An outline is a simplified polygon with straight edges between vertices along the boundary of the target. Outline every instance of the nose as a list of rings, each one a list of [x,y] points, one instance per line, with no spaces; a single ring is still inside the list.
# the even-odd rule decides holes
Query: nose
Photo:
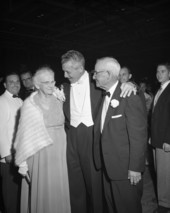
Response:
[[[94,72],[93,77],[94,81],[96,78],[96,74]]]
[[[67,72],[64,72],[64,77],[67,78],[68,78],[68,76]]]

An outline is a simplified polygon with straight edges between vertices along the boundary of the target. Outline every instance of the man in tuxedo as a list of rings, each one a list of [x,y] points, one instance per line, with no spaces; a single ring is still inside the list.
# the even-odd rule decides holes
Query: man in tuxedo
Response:
[[[93,131],[94,121],[98,112],[99,106],[101,105],[102,97],[102,91],[99,89],[97,89],[91,77],[85,69],[85,60],[83,55],[79,52],[74,50],[70,50],[63,55],[62,56],[61,60],[65,78],[69,80],[70,84],[64,84],[64,91],[66,98],[66,100],[63,107],[65,115],[66,121],[67,143],[67,157],[68,171],[70,191],[71,207],[72,213],[99,213],[103,212],[102,178],[100,170],[96,170],[94,163],[93,152]],[[133,86],[130,85],[123,90],[125,95],[133,91]]]
[[[121,90],[119,80],[120,65],[116,59],[109,57],[98,59],[95,65],[95,70],[93,78],[96,82],[96,86],[106,91],[106,95],[101,106],[95,122],[94,133],[95,137],[94,146],[94,153],[96,168],[103,168],[104,191],[109,213],[117,212],[118,213],[142,213],[141,199],[142,195],[142,173],[144,172],[145,164],[145,157],[147,138],[147,120],[146,111],[141,99],[138,95],[132,95],[124,98],[120,97]]]
[[[161,213],[165,213],[170,212],[170,65],[165,63],[163,64],[159,64],[157,67],[156,77],[161,86],[157,93],[155,95],[151,121],[151,143],[154,148],[154,155],[155,159],[154,159],[157,178],[157,185],[158,205],[158,210],[155,212]]]
[[[20,83],[19,76],[15,73],[9,73],[5,79],[4,85],[6,90],[0,97],[0,174],[2,182],[2,194],[5,211],[5,213],[19,213],[20,189],[20,182],[21,180],[18,174],[17,169],[14,164],[14,160],[13,155],[14,155],[13,148],[13,144],[15,137],[19,115],[19,110],[22,105],[22,99],[18,98],[18,94],[20,89]]]

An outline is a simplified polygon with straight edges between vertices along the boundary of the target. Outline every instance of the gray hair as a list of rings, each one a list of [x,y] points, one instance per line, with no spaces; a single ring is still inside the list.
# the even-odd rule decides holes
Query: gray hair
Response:
[[[34,86],[41,84],[40,83],[40,78],[41,76],[47,74],[45,73],[50,73],[53,77],[55,75],[54,71],[48,66],[43,66],[39,68],[38,68],[35,73],[33,77],[33,82]]]
[[[70,50],[68,51],[64,54],[61,56],[61,63],[63,64],[70,60],[77,61],[75,62],[81,63],[82,66],[85,67],[85,59],[83,55],[78,51],[74,50]]]
[[[106,67],[107,71],[108,71],[117,76],[118,76],[120,71],[121,67],[119,63],[115,58],[111,57],[104,57],[99,59],[98,58],[97,63],[102,63],[106,64]]]

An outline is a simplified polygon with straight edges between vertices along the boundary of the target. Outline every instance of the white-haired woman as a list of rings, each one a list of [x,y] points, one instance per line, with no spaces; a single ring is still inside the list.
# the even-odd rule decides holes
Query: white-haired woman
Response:
[[[37,89],[30,97],[26,99],[21,110],[21,116],[15,143],[16,154],[15,159],[16,164],[19,166],[19,173],[24,176],[22,183],[21,196],[21,213],[70,213],[70,201],[69,194],[68,177],[66,161],[66,136],[64,126],[63,102],[65,97],[61,90],[55,88],[54,72],[48,67],[42,67],[37,70],[33,78],[34,84]]]

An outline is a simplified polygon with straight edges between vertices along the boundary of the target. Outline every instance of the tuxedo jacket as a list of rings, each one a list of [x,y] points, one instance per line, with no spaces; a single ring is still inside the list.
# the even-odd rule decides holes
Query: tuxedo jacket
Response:
[[[152,112],[151,125],[151,137],[152,145],[157,148],[162,148],[164,142],[170,144],[170,82],[167,87],[164,89],[159,98]]]
[[[104,166],[109,178],[112,180],[123,180],[128,178],[128,170],[140,172],[143,172],[145,167],[145,158],[147,139],[147,118],[146,111],[141,99],[138,95],[131,95],[130,97],[122,98],[120,96],[121,91],[119,82],[111,99],[111,103],[114,99],[120,102],[118,106],[114,108],[111,104],[109,105],[104,124],[102,134],[100,132],[101,121],[102,105],[99,111],[95,124],[94,131],[95,140],[94,141],[94,158],[96,166],[98,169],[103,166]]]
[[[97,115],[98,111],[102,101],[102,90],[97,88],[94,82],[91,78],[91,76],[89,76],[90,94],[91,107],[92,117],[92,118],[94,122]],[[69,83],[65,83],[63,84],[65,96],[66,97],[66,101],[64,103],[63,108],[65,116],[66,131],[68,128],[69,130],[70,122],[70,85]]]

